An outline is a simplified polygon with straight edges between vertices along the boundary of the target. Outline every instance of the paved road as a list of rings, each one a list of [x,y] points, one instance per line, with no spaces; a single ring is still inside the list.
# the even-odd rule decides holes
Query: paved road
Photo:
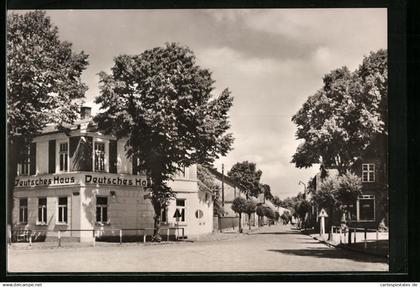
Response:
[[[231,239],[216,241],[158,245],[144,245],[128,244],[121,247],[113,245],[92,247],[39,249],[24,250],[12,247],[9,251],[9,272],[158,272],[175,271],[192,272],[196,271],[215,272],[231,271],[237,272],[279,271],[388,271],[388,265],[381,259],[325,246],[309,237],[287,227],[276,226],[262,228],[259,232],[247,235],[237,236],[233,234]]]

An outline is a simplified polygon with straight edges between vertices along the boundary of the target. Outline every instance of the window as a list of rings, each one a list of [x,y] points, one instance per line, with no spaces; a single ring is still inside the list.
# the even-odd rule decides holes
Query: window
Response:
[[[47,222],[47,199],[45,198],[39,198],[38,201],[38,223],[46,224]]]
[[[28,148],[25,155],[23,157],[22,161],[18,163],[18,169],[17,173],[19,176],[24,175],[29,175],[30,173],[30,149]]]
[[[374,221],[375,219],[375,199],[373,195],[360,195],[358,199],[359,219],[361,221]]]
[[[96,222],[99,223],[106,223],[108,220],[107,213],[108,205],[108,198],[106,197],[97,197],[96,200]]]
[[[27,198],[23,198],[19,200],[19,222],[22,223],[27,223],[28,221],[28,200]]]
[[[375,180],[375,165],[373,164],[362,164],[362,182],[374,182]]]
[[[180,214],[179,222],[185,222],[185,199],[176,199],[176,208],[179,212]]]
[[[105,171],[105,144],[103,143],[95,142],[94,147],[94,163],[95,171]]]
[[[62,171],[68,171],[68,143],[60,143],[59,148],[59,170]]]
[[[346,220],[349,221],[356,221],[357,219],[357,215],[356,204],[345,205],[346,211]]]
[[[176,177],[179,178],[187,179],[188,177],[188,168],[186,167],[181,166],[180,168],[179,166],[180,170],[178,169],[176,172]]]
[[[60,197],[58,200],[58,223],[67,223],[67,197]]]

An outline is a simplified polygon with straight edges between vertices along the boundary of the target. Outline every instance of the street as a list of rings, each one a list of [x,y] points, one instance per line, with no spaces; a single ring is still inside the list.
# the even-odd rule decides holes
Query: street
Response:
[[[14,247],[9,248],[8,267],[8,272],[172,272],[252,272],[275,271],[281,272],[294,271],[388,271],[388,264],[382,259],[329,247],[289,227],[277,225],[262,228],[257,232],[238,236],[233,234],[230,239],[214,241],[153,245],[125,244],[121,246],[113,244],[104,246],[88,247],[22,249]]]

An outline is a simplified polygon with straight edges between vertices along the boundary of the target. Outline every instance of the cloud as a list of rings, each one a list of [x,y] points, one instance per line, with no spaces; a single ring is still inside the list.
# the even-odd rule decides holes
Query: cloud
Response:
[[[196,55],[198,63],[212,72],[217,94],[227,87],[232,91],[235,103],[230,112],[232,131],[236,139],[233,148],[227,157],[220,159],[215,163],[219,170],[224,162],[227,171],[235,162],[247,160],[254,161],[263,172],[262,180],[272,186],[273,193],[284,197],[294,195],[303,188],[297,185],[298,180],[306,181],[317,172],[317,167],[305,170],[295,168],[290,161],[298,143],[294,136],[296,128],[291,121],[292,116],[310,96],[322,86],[322,77],[331,70],[345,65],[354,70],[362,61],[363,56],[374,50],[387,47],[386,9],[222,9],[192,10],[184,9],[179,10],[50,10],[46,12],[58,27],[60,37],[73,43],[76,51],[84,50],[89,56],[89,66],[82,77],[89,87],[87,94],[87,103],[93,105],[93,111],[97,110],[92,100],[99,94],[97,73],[102,70],[109,71],[113,63],[113,57],[122,54],[136,54],[171,41],[190,47]]]

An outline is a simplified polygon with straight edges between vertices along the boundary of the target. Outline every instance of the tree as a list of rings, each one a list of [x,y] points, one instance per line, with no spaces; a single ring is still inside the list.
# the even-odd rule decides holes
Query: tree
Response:
[[[348,214],[350,212],[349,205],[355,205],[358,195],[361,195],[362,187],[361,179],[354,174],[347,172],[346,174],[335,177],[327,177],[321,185],[320,190],[313,195],[312,200],[319,208],[323,208],[328,210],[330,224],[333,224],[338,218],[334,215],[338,212],[343,212]]]
[[[282,206],[282,202],[280,198],[278,196],[274,196],[272,200],[271,200],[273,204],[277,209],[278,210],[280,209],[278,208]]]
[[[386,113],[387,99],[387,50],[380,50],[365,57],[361,66],[352,73],[345,67],[334,70],[324,76],[322,88],[307,100],[299,111],[291,119],[297,126],[296,138],[304,141],[298,147],[291,161],[299,168],[305,168],[321,162],[330,168],[337,168],[340,174],[344,174],[354,163],[360,159],[363,153],[376,137],[387,134]]]
[[[274,222],[275,217],[275,213],[271,208],[267,206],[263,206],[263,212],[264,216],[268,219],[269,225]]]
[[[247,203],[245,198],[238,197],[233,200],[232,205],[231,207],[234,212],[239,214],[239,232],[242,233],[242,213],[245,212]]]
[[[13,185],[17,170],[17,163],[23,160],[27,155],[27,150],[33,138],[40,133],[47,123],[56,124],[60,129],[71,123],[76,119],[83,101],[87,86],[81,82],[81,75],[88,65],[87,56],[84,52],[73,53],[71,43],[59,39],[58,28],[52,24],[50,19],[44,11],[35,11],[22,14],[10,14],[7,18],[7,82],[6,86],[7,92],[7,141],[8,155],[7,162],[9,207],[8,212],[8,219],[11,224],[11,212],[13,204]]]
[[[242,161],[244,162],[239,162],[235,164],[227,174],[228,176],[244,188],[247,197],[254,196],[252,197],[257,197],[262,191],[260,187],[260,179],[263,171],[256,169],[256,164],[248,161]]]
[[[251,216],[256,210],[257,204],[254,200],[250,199],[247,199],[245,203],[244,212],[245,213],[248,215],[248,222],[249,230],[251,230]]]
[[[280,217],[285,225],[289,223],[290,221],[291,223],[292,217],[292,216],[289,211],[287,211],[287,210],[283,212]]]
[[[225,156],[231,148],[233,140],[232,134],[226,132],[230,127],[228,112],[234,102],[227,88],[217,97],[211,92],[214,89],[210,71],[197,65],[195,56],[190,49],[171,42],[165,46],[151,49],[134,56],[122,55],[115,58],[111,74],[100,72],[100,94],[96,99],[96,103],[100,104],[103,111],[95,118],[99,128],[106,133],[113,134],[118,138],[127,137],[126,150],[127,156],[132,158],[151,180],[150,191],[152,204],[155,212],[154,221],[154,241],[160,241],[159,231],[161,208],[176,196],[167,184],[173,177],[176,171],[193,164],[210,164],[221,155]]]
[[[294,211],[294,216],[298,218],[300,223],[305,223],[305,218],[310,209],[310,204],[305,198],[304,194],[300,193],[296,196],[293,209]]]
[[[262,219],[264,215],[264,206],[262,204],[258,204],[256,208],[256,213],[258,217],[259,226],[263,225],[262,224]]]
[[[271,201],[273,200],[273,196],[271,192],[271,188],[270,185],[266,184],[260,184],[260,189],[261,189],[265,199]]]

